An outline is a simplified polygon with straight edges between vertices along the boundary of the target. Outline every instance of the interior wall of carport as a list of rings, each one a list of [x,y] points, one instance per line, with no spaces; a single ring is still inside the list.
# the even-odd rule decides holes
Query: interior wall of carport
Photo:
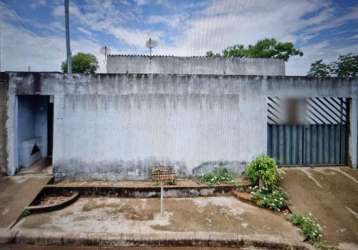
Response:
[[[32,132],[28,133],[21,133],[19,138],[19,129],[27,129],[25,124],[20,124],[22,119],[19,120],[19,97],[16,93],[16,86],[10,84],[8,92],[7,109],[7,120],[6,124],[7,138],[7,144],[6,142],[7,150],[7,175],[15,175],[20,166],[19,157],[19,145],[20,141],[25,139],[29,139],[28,136],[35,136],[42,135],[42,156],[45,157],[47,153],[47,110],[44,109],[35,119],[35,115],[32,119],[24,119],[27,120],[34,120],[32,121],[38,124],[33,126]],[[49,98],[38,95],[37,96],[40,100],[40,105],[44,105]],[[20,112],[25,112],[24,107],[20,107]],[[32,107],[36,109],[39,107]]]
[[[6,174],[7,172],[7,131],[6,127],[7,117],[7,111],[8,89],[8,82],[4,79],[5,80],[0,79],[0,175]]]
[[[47,96],[20,95],[17,98],[17,113],[18,118],[17,123],[17,144],[18,154],[22,142],[34,138],[39,138],[40,144],[39,146],[40,148],[41,157],[47,157],[47,117],[49,97]],[[20,157],[18,162],[19,166],[23,166],[26,162],[22,162]]]
[[[348,159],[349,163],[353,168],[357,169],[358,167],[358,115],[358,96],[356,95],[349,99],[349,106],[350,110],[349,117],[349,147],[349,152]]]

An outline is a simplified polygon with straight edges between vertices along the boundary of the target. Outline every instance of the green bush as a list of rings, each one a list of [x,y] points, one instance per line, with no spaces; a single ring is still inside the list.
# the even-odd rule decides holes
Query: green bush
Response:
[[[252,199],[252,200],[256,202],[256,203],[259,207],[268,208],[274,211],[278,212],[287,207],[287,194],[280,188],[276,187],[272,189],[269,189],[265,187],[262,188],[254,187],[252,193],[251,191]]]
[[[302,232],[306,238],[308,240],[312,243],[319,243],[322,237],[322,229],[320,225],[314,221],[314,219],[310,216],[303,216],[296,214],[290,214],[286,217],[291,223],[299,228]]]
[[[209,186],[211,186],[219,184],[225,184],[234,183],[234,176],[232,172],[231,172],[227,169],[222,167],[218,167],[212,171],[207,173],[200,176],[200,181],[205,183]]]
[[[271,189],[275,187],[278,184],[279,180],[279,175],[276,163],[274,159],[273,159],[268,156],[263,155],[258,157],[247,165],[245,169],[244,174],[245,175],[256,185],[260,182],[258,181],[261,180],[266,188]]]

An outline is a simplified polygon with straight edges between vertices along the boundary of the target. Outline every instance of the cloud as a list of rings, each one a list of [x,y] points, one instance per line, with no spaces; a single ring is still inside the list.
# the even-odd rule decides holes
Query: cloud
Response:
[[[150,23],[156,24],[160,23],[165,24],[171,27],[177,27],[183,21],[184,17],[185,16],[174,15],[176,16],[161,16],[157,15],[155,16],[151,16],[149,17],[147,22]]]
[[[76,4],[72,3],[69,10],[71,20],[77,22],[81,25],[85,26],[88,32],[91,30],[103,32],[112,35],[128,46],[132,46],[133,49],[141,49],[145,48],[145,41],[150,37],[159,40],[163,33],[162,32],[148,29],[127,28],[125,24],[128,20],[134,21],[138,21],[136,15],[129,11],[125,14],[117,9],[117,8],[112,1],[106,1],[102,2],[87,0],[87,4],[82,7],[88,11],[83,13]],[[64,16],[64,6],[57,6],[53,11],[54,16]]]
[[[298,1],[290,0],[225,0],[193,1],[189,3],[178,2],[163,0],[124,0],[120,1],[110,0],[85,0],[81,1],[73,0],[70,4],[70,16],[73,54],[78,50],[95,53],[101,63],[101,68],[103,72],[103,61],[98,49],[104,44],[108,44],[108,36],[112,44],[112,53],[124,53],[133,54],[146,52],[145,41],[150,37],[160,42],[159,46],[153,50],[155,54],[161,54],[183,56],[205,55],[206,51],[220,52],[227,47],[238,43],[246,45],[251,44],[260,39],[273,37],[281,41],[291,41],[304,52],[304,57],[292,57],[287,64],[287,74],[306,74],[312,61],[322,58],[329,61],[333,60],[341,53],[358,51],[355,42],[358,30],[343,28],[347,23],[358,22],[358,6],[340,9],[330,0],[302,0]],[[42,0],[33,1],[34,7],[44,7],[51,10],[52,19],[44,21],[38,19],[21,16],[15,11],[10,9],[0,0],[0,20],[7,31],[3,35],[6,47],[5,55],[8,68],[26,70],[29,64],[33,69],[58,70],[59,66],[65,55],[64,26],[63,18],[64,14],[63,0],[45,1],[48,5],[44,6]],[[23,41],[15,44],[11,41]],[[345,40],[344,35],[350,37]]]
[[[36,35],[21,28],[15,28],[5,23],[2,28],[3,39],[2,44],[2,58],[3,66],[6,70],[13,71],[27,71],[29,66],[32,71],[60,71],[60,66],[63,60],[64,61],[66,56],[64,35],[60,37],[54,36],[41,37]],[[80,51],[94,54],[100,62],[100,68],[99,72],[105,72],[103,60],[103,56],[99,52],[101,45],[92,41],[84,39],[78,40],[74,39],[71,41],[72,55]],[[12,41],[22,41],[18,43]]]
[[[331,1],[325,0],[316,0],[286,1],[274,0],[270,1],[250,0],[227,0],[221,1],[217,0],[208,5],[199,12],[201,13],[188,21],[183,35],[177,38],[177,43],[172,46],[165,46],[157,49],[157,53],[165,53],[179,55],[205,55],[206,51],[211,50],[216,52],[220,52],[227,47],[236,44],[242,44],[246,45],[251,44],[260,39],[269,38],[275,38],[281,41],[289,41],[294,43],[299,46],[304,53],[304,57],[292,57],[287,65],[287,74],[305,75],[313,61],[321,58],[326,59],[334,59],[337,55],[338,51],[357,51],[355,46],[350,46],[342,43],[333,45],[329,40],[312,43],[311,40],[319,38],[320,33],[317,31],[324,31],[328,29],[340,27],[350,21],[357,20],[357,7],[352,8],[346,12],[338,15]]]
[[[33,0],[31,4],[32,9],[33,8],[37,8],[46,6],[46,0]]]
[[[163,5],[168,4],[167,0],[134,0],[135,4],[139,6],[147,5],[152,4]]]

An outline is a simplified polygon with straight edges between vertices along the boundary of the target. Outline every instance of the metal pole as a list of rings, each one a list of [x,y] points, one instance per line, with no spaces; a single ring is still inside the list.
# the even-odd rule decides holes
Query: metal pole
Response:
[[[2,55],[3,57],[2,43],[3,31],[1,21],[0,24],[0,73],[2,69]]]
[[[69,0],[66,0],[64,1],[65,5],[65,17],[66,35],[66,42],[67,60],[67,72],[68,74],[72,74],[72,60],[71,56],[70,39],[69,21]]]
[[[161,210],[161,215],[163,218],[164,213],[163,208],[163,181],[161,181],[161,204],[160,202]]]

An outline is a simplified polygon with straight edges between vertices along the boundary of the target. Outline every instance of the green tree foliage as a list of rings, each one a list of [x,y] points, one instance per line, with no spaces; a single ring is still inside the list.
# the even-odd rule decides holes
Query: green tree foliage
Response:
[[[319,77],[327,77],[331,75],[332,69],[330,65],[328,64],[323,63],[323,60],[318,60],[311,64],[310,72],[309,70],[308,76]]]
[[[75,73],[91,73],[91,74],[95,73],[99,66],[98,67],[98,62],[96,58],[93,54],[80,52],[73,56],[72,57],[72,72]],[[67,62],[63,62],[61,66],[63,72],[67,74]]]
[[[282,59],[286,61],[292,56],[302,56],[303,52],[295,48],[293,44],[289,42],[279,42],[275,39],[265,39],[257,41],[255,44],[245,47],[244,45],[238,44],[227,48],[223,51],[222,56],[225,57],[230,57],[251,58],[271,58]],[[213,53],[209,51],[207,54],[213,55]]]
[[[358,77],[358,55],[353,55],[351,52],[350,54],[342,55],[339,56],[336,61],[326,64],[321,60],[318,60],[311,64],[311,67],[309,73],[308,71],[308,76],[319,77],[328,77],[332,76],[341,77],[347,77],[349,78]]]
[[[270,189],[268,190],[272,190],[278,184],[279,180],[279,174],[275,160],[270,157],[265,155],[261,155],[249,163],[246,167],[244,173],[251,181],[254,184],[258,184],[260,179],[263,183],[264,187]]]
[[[206,57],[220,57],[221,56],[220,53],[215,53],[212,51],[207,51],[206,53]]]
[[[350,54],[339,56],[336,62],[333,62],[333,69],[336,76],[341,77],[357,77],[358,75],[358,54],[354,55],[350,53]]]

